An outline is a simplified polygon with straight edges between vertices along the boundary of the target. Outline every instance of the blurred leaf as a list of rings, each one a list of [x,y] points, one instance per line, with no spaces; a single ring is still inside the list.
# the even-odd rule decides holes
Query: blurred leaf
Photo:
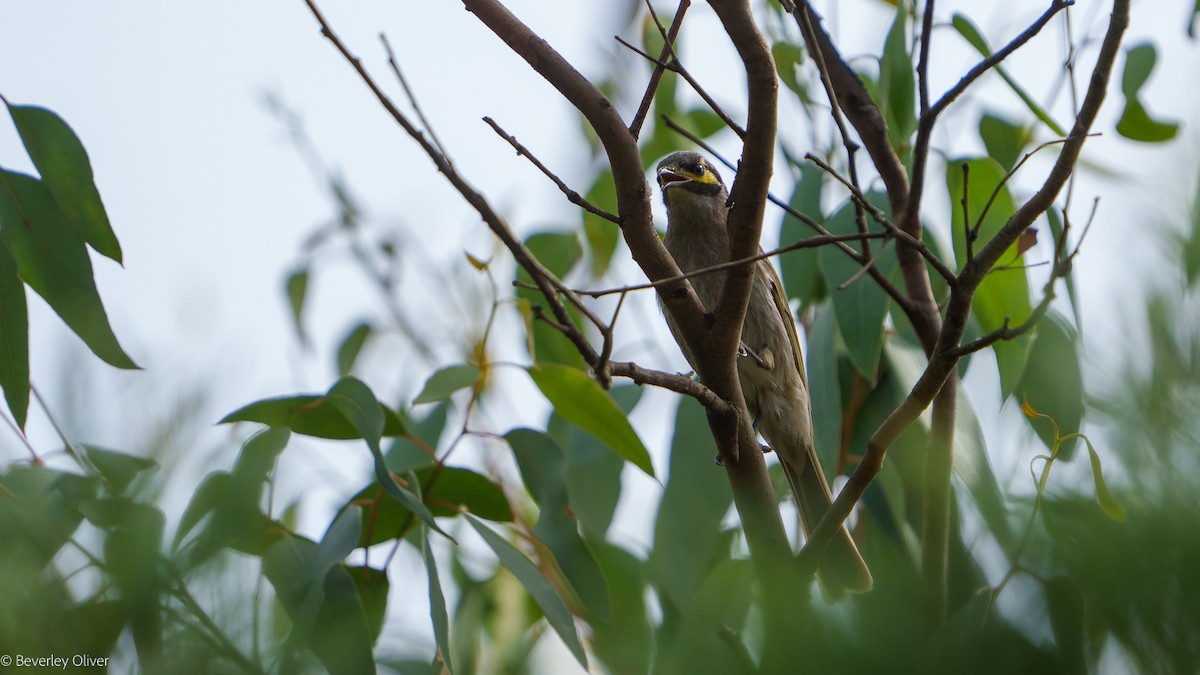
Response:
[[[222,501],[229,488],[231,478],[229,472],[223,471],[215,471],[208,474],[201,482],[194,492],[180,519],[172,547],[176,548],[193,528]]]
[[[583,226],[584,234],[590,253],[590,272],[593,277],[601,277],[608,271],[611,261],[620,241],[620,228],[616,224],[587,211],[583,211]],[[585,200],[611,213],[617,212],[616,190],[612,173],[610,169],[602,172],[586,192]]]
[[[337,369],[340,377],[350,375],[361,351],[366,342],[372,334],[374,328],[368,323],[362,322],[355,326],[343,339],[338,348],[337,355]]]
[[[552,437],[531,429],[515,429],[504,435],[512,449],[526,487],[541,510],[532,533],[549,548],[572,587],[592,616],[602,622],[610,622],[612,618],[608,587],[601,569],[579,533],[578,524],[571,511],[567,494],[565,454]]]
[[[655,673],[712,673],[733,674],[746,673],[746,665],[738,653],[731,649],[725,640],[713,638],[723,632],[735,638],[746,624],[746,615],[751,603],[751,584],[755,576],[748,559],[733,560],[726,557],[716,561],[706,573],[686,610],[678,618],[678,624],[670,634],[663,635],[656,654]]]
[[[40,568],[49,562],[70,539],[83,520],[80,504],[96,496],[98,481],[93,478],[64,473],[39,466],[10,465],[0,476],[0,538],[5,544],[0,550],[0,562],[10,562],[16,555]]]
[[[916,84],[914,67],[907,46],[908,34],[907,30],[908,2],[901,2],[897,6],[894,20],[883,45],[878,86],[880,93],[879,103],[885,118],[889,140],[892,146],[902,153],[909,145],[909,139],[916,129]]]
[[[476,257],[469,252],[463,252],[468,260],[469,264],[478,271],[485,271],[489,269],[491,262],[490,258],[486,261]]]
[[[303,315],[309,280],[309,269],[305,267],[293,271],[288,277],[285,284],[285,288],[291,308],[294,327],[298,338],[303,346],[308,344],[308,338],[304,326]]]
[[[817,308],[813,323],[808,335],[808,352],[806,361],[810,391],[815,446],[827,479],[831,481],[836,470],[842,430],[843,411],[838,369],[838,356],[836,348],[836,321],[831,303],[824,303]]]
[[[875,382],[880,355],[884,341],[884,321],[891,299],[868,275],[862,274],[843,290],[838,288],[860,272],[861,266],[832,245],[820,248],[820,261],[831,296],[839,330],[854,364],[869,382]],[[833,235],[858,233],[854,204],[847,202],[828,220],[826,227]],[[872,255],[879,257],[875,267],[888,278],[899,268],[894,245],[883,250],[877,241],[870,246]],[[873,192],[867,195],[868,201],[887,213],[887,198],[881,193]],[[861,252],[862,242],[848,242],[849,246]],[[872,224],[868,215],[868,227]]]
[[[409,432],[395,438],[385,454],[387,465],[390,471],[401,472],[409,468],[425,465],[434,460],[433,453],[437,448],[446,425],[448,405],[445,401],[433,406],[426,415],[418,420],[406,419],[401,420]]]
[[[556,414],[552,414],[546,431],[559,442],[567,457],[566,481],[571,509],[583,527],[589,541],[602,540],[610,525],[621,494],[621,476],[625,463],[599,439]],[[637,404],[643,392],[643,387],[631,384],[617,384],[609,391],[614,400],[627,416]]]
[[[428,592],[432,624],[437,650],[435,657],[436,664],[439,660],[447,673],[452,673],[449,627],[449,620],[445,598],[442,591],[437,568],[437,564],[430,545],[428,529],[422,527],[422,553],[428,580]]]
[[[362,439],[362,434],[355,427],[326,396],[313,394],[266,399],[245,406],[225,416],[218,423],[255,422],[271,426],[286,426],[297,434],[336,440]],[[380,404],[381,413],[384,419],[383,436],[400,436],[406,433],[404,424],[394,411]]]
[[[93,269],[83,240],[70,225],[49,191],[40,181],[23,174],[0,169],[0,237],[15,261],[21,279],[41,296],[98,357],[117,368],[134,369],[139,368],[123,350],[113,332],[93,279]]]
[[[542,610],[549,624],[560,637],[582,667],[588,668],[588,659],[575,627],[574,620],[562,599],[552,585],[535,565],[524,554],[482,522],[467,514],[467,521],[499,558],[501,564],[512,573]]]
[[[120,520],[112,524],[104,542],[104,562],[115,586],[130,612],[130,628],[139,659],[143,663],[156,661],[162,649],[162,625],[161,596],[165,588],[165,581],[161,572],[160,555],[165,519],[161,511],[147,504],[128,502],[120,512]]]
[[[139,473],[156,467],[157,463],[152,459],[130,455],[89,445],[85,446],[87,459],[100,473],[106,481],[110,494],[116,495],[121,493]]]
[[[1188,19],[1186,33],[1189,38],[1195,38],[1196,19],[1199,14],[1200,16],[1200,0],[1195,0],[1195,4]]]
[[[609,586],[613,608],[612,622],[592,621],[591,626],[593,632],[592,647],[597,658],[604,662],[610,673],[648,673],[654,640],[646,605],[646,583],[643,571],[643,563],[634,555],[615,545],[599,541],[590,543]]]
[[[526,369],[534,382],[554,407],[556,413],[592,434],[620,456],[653,477],[654,473],[648,452],[626,417],[612,397],[587,375],[576,369],[556,364],[546,364]]]
[[[1020,159],[1025,149],[1032,140],[1032,130],[1025,126],[1020,126],[1002,118],[991,114],[985,114],[980,118],[979,127],[979,134],[987,150],[988,155],[995,160],[1007,171],[1011,171]]]
[[[372,645],[378,642],[386,617],[387,602],[390,586],[387,571],[364,566],[345,568],[355,586],[361,602],[369,629]]]
[[[1075,283],[1075,278],[1074,274],[1068,274],[1063,280],[1066,286],[1076,326],[1082,331],[1082,321],[1081,308],[1078,301]],[[1061,214],[1057,209],[1051,208],[1045,213],[1053,242],[1059,242],[1062,236],[1063,226]]]
[[[1128,521],[1128,517],[1123,507],[1110,492],[1103,478],[1101,461],[1091,442],[1085,437],[1081,436],[1084,440],[1089,450],[1091,466],[1097,498],[1106,515],[1115,521],[1122,522]]]
[[[967,207],[972,227],[984,215],[974,247],[978,251],[996,235],[1016,209],[1016,203],[1007,187],[999,187],[1006,173],[996,161],[989,158],[968,158],[948,161],[946,167],[947,183],[951,204],[952,233],[957,263],[960,269],[966,262],[966,240],[962,204],[964,180],[962,167],[965,163],[969,168]],[[1018,266],[1011,269],[993,269],[978,287],[971,311],[985,334],[1001,328],[1007,319],[1012,326],[1024,322],[1031,314],[1027,276],[1015,243],[1000,256],[998,266]],[[1016,391],[1026,367],[1032,336],[1027,333],[1012,340],[997,341],[993,346],[999,366],[1002,395],[1007,398]],[[986,215],[983,211],[990,201]]]
[[[805,84],[799,77],[799,69],[804,62],[805,54],[803,47],[789,42],[779,41],[772,44],[771,50],[781,81],[803,101],[808,102],[808,93]]]
[[[788,297],[800,300],[801,315],[813,304],[820,301],[827,293],[820,263],[819,248],[806,248],[786,253],[778,257],[782,278]],[[800,165],[800,174],[788,204],[797,212],[819,219],[822,213],[821,205],[822,171],[808,162]],[[815,235],[815,231],[785,211],[781,224],[779,239],[781,245],[788,245]]]
[[[1022,101],[1028,109],[1058,137],[1067,137],[1067,131],[1052,118],[1048,112],[1013,79],[1001,65],[997,65],[994,70]],[[965,15],[955,13],[950,24],[985,58],[992,56],[992,51],[986,40],[980,31]]]
[[[359,515],[356,510],[347,510],[336,518],[319,544],[297,537],[288,537],[280,541],[263,555],[263,572],[271,582],[293,626],[287,640],[290,650],[308,648],[318,657],[329,672],[335,675],[376,672],[371,649],[372,639],[366,613],[354,582],[339,562],[351,551],[358,538]],[[284,663],[283,670],[295,670]]]
[[[502,489],[490,479],[466,468],[444,466],[439,470],[432,464],[413,470],[423,490],[423,502],[435,517],[457,517],[463,508],[481,518],[494,521],[510,522],[514,518],[509,503]],[[413,513],[403,504],[382,490],[378,482],[373,482],[348,500],[345,508],[354,505],[362,507],[362,537],[358,546],[363,547],[394,539],[406,533],[412,524]]]
[[[576,232],[543,232],[532,235],[525,240],[524,244],[533,256],[554,275],[560,279],[566,277],[579,261],[583,252]],[[536,362],[559,363],[582,369],[586,366],[574,345],[558,331],[543,322],[531,319],[529,323],[532,327],[532,340],[535,352],[530,355]],[[531,305],[545,307],[549,313],[547,301],[539,291],[526,288],[517,288],[516,297],[528,301]],[[523,284],[533,284],[532,278],[519,266],[515,278]],[[573,318],[577,318],[577,311],[570,307],[569,312]]]
[[[1117,124],[1116,129],[1119,134],[1132,140],[1144,142],[1161,142],[1174,138],[1178,131],[1178,123],[1164,122],[1153,119],[1140,101],[1139,92],[1148,80],[1156,62],[1157,55],[1153,44],[1145,43],[1127,48],[1125,66],[1120,87],[1126,100],[1125,107]]]
[[[195,564],[206,560],[223,548],[252,538],[259,533],[264,525],[260,507],[264,485],[278,457],[289,441],[290,431],[285,428],[270,427],[255,434],[244,443],[233,467],[228,474],[215,473],[210,475],[197,490],[186,509],[175,539],[176,547],[192,526],[211,511],[212,517],[196,538],[189,554],[189,564]]]
[[[4,243],[0,240],[0,386],[3,390],[8,407],[18,427],[23,430],[27,419],[30,387],[29,360],[29,336],[27,306],[24,286],[18,274],[17,263],[13,259]]]
[[[924,672],[950,674],[968,672],[976,672],[982,650],[983,636],[994,597],[994,591],[989,588],[981,591],[974,596],[962,607],[952,614],[932,636],[926,649],[928,662],[925,666]]]
[[[1079,338],[1063,317],[1052,310],[1038,322],[1026,370],[1017,389],[1026,403],[1055,421],[1062,436],[1073,434],[1079,430],[1084,410],[1084,393],[1078,348]],[[1044,424],[1034,424],[1030,419],[1030,425],[1049,449],[1053,448],[1056,440],[1053,429]],[[1061,449],[1063,459],[1070,459],[1073,443]]]
[[[1086,623],[1084,597],[1076,582],[1067,576],[1056,576],[1044,582],[1046,601],[1049,617],[1055,640],[1062,663],[1062,674],[1083,674],[1088,673],[1086,649]]]
[[[658,589],[664,612],[685,610],[701,582],[721,553],[719,547],[725,540],[721,533],[721,523],[733,500],[725,472],[713,465],[716,449],[703,407],[690,397],[680,397],[674,421],[668,480],[656,515],[653,545],[647,564],[648,576]]]
[[[448,534],[437,525],[433,515],[414,493],[419,494],[419,486],[410,484],[407,489],[401,487],[389,472],[379,443],[385,424],[384,408],[366,384],[352,377],[341,379],[331,387],[326,398],[354,427],[364,440],[373,456],[376,479],[384,489],[433,530],[449,538]]]
[[[708,138],[725,129],[726,125],[723,119],[709,108],[705,107],[696,107],[686,112],[682,119],[683,126],[701,138]]]
[[[480,379],[482,372],[477,366],[466,364],[460,364],[439,369],[427,380],[421,392],[414,400],[413,405],[440,401],[449,398],[451,394],[461,389],[473,386]]]
[[[25,147],[45,186],[53,196],[66,220],[83,240],[99,253],[117,262],[122,263],[122,252],[105,210],[95,183],[91,164],[83,144],[66,122],[54,112],[41,107],[6,104]]]

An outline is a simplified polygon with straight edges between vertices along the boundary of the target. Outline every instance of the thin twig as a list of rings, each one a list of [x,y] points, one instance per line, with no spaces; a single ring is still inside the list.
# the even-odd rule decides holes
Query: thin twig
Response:
[[[652,72],[647,88],[632,121],[629,126],[629,133],[637,139],[647,116],[663,74],[667,69],[665,62],[673,53],[673,46],[679,34],[684,16],[690,5],[690,0],[681,0],[669,30],[664,30],[649,0],[646,0],[646,5],[664,40],[664,46]]]
[[[935,118],[958,98],[976,80],[985,73],[999,64],[1006,58],[1038,34],[1045,25],[1059,12],[1073,5],[1075,0],[1053,0],[1049,8],[1024,31],[1000,49],[978,63],[935,103],[927,112]]]
[[[746,132],[744,128],[735,121],[724,110],[692,76],[676,57],[672,56],[671,61],[665,62],[647,53],[619,36],[613,36],[619,43],[660,67],[680,75],[697,93],[705,102],[739,138],[745,138]]]
[[[490,117],[482,118],[497,134],[511,145],[519,156],[524,156],[559,188],[571,203],[576,205],[595,215],[618,225],[621,221],[619,217],[597,206],[569,187],[564,181],[551,171],[534,155],[513,136],[507,133]]]
[[[924,242],[900,228],[888,218],[884,212],[870,203],[862,193],[846,178],[821,159],[808,152],[804,157],[818,166],[835,178],[849,190],[852,198],[871,214],[872,218],[882,225],[889,233],[918,251],[923,258],[938,272],[951,287],[957,286],[958,278]]]
[[[600,290],[572,289],[572,292],[582,296],[597,298],[615,294],[624,294],[633,291],[651,289],[677,282],[750,264],[788,252],[806,248],[813,248],[841,242],[856,241],[867,239],[886,239],[889,235],[884,232],[870,232],[865,234],[859,233],[840,235],[824,235],[801,240],[789,245],[741,259],[697,269],[690,272],[652,282]],[[517,287],[530,288],[529,283],[513,282]]]
[[[448,153],[438,137],[432,125],[427,119],[400,68],[391,46],[385,34],[381,32],[379,36],[385,50],[388,61],[401,86],[410,105],[416,114],[418,119],[430,137],[433,143],[451,165],[453,164]]]

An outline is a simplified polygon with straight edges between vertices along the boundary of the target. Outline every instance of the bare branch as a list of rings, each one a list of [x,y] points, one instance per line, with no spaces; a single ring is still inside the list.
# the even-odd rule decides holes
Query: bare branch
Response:
[[[595,215],[618,225],[622,222],[617,216],[597,206],[569,187],[564,181],[551,171],[535,156],[513,136],[507,133],[490,117],[484,117],[483,121],[489,125],[496,133],[513,147],[519,156],[523,156],[528,159],[559,188],[571,203],[576,205]]]
[[[649,0],[645,1],[651,16],[657,25],[664,40],[664,45],[651,76],[649,83],[633,119],[628,128],[631,135],[635,140],[639,137],[641,129],[643,125],[663,74],[667,69],[665,62],[673,53],[673,46],[678,36],[685,13],[690,6],[690,0],[681,0],[669,30],[664,30]]]
[[[679,59],[672,54],[670,62],[655,58],[619,36],[613,36],[617,41],[625,47],[656,64],[656,68],[661,68],[678,74],[696,91],[715,114],[736,134],[741,138],[745,137],[746,132],[712,97],[695,79],[682,64]]]

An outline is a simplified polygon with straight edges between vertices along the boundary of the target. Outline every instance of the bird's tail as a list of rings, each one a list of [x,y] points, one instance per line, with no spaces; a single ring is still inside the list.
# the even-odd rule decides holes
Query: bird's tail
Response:
[[[814,529],[832,504],[832,496],[819,461],[811,444],[799,443],[799,448],[775,448],[789,483],[795,496],[802,526],[805,536]],[[866,592],[872,588],[873,580],[870,572],[848,531],[843,524],[825,550],[818,568],[818,576],[827,592],[834,597],[841,596],[841,591]]]

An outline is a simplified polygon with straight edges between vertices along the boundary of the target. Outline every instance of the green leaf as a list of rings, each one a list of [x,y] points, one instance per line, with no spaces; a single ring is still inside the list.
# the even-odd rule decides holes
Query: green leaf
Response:
[[[43,298],[96,355],[109,364],[119,368],[134,369],[138,367],[122,349],[113,333],[93,279],[92,266],[83,240],[69,224],[51,194],[41,182],[24,174],[0,170],[0,237],[15,261],[20,277]]]
[[[96,468],[104,478],[107,484],[110,494],[120,494],[132,481],[139,473],[156,467],[157,463],[152,459],[135,456],[85,445],[87,458]]]
[[[1156,62],[1156,51],[1154,46],[1148,42],[1126,49],[1126,61],[1121,83],[1122,92],[1126,100],[1125,107],[1117,124],[1116,129],[1119,134],[1132,140],[1144,142],[1161,142],[1174,138],[1178,131],[1178,124],[1173,122],[1164,122],[1153,119],[1139,99],[1139,91],[1148,80]]]
[[[713,465],[716,449],[703,407],[690,397],[680,397],[674,421],[668,480],[657,512],[652,550],[647,563],[648,576],[658,588],[662,603],[681,610],[686,608],[718,555],[722,544],[721,523],[733,501],[726,473]]]
[[[449,621],[445,598],[443,594],[439,578],[436,561],[431,548],[427,528],[422,528],[422,552],[428,580],[428,591],[433,629],[438,652],[435,656],[435,663],[440,661],[444,668],[446,673],[452,673],[449,627]]]
[[[288,277],[285,283],[285,289],[292,312],[293,323],[298,338],[303,345],[308,345],[308,340],[303,321],[303,314],[309,279],[309,270],[305,267],[293,271]]]
[[[30,562],[40,568],[51,561],[62,546],[66,544],[84,519],[79,507],[84,501],[96,498],[98,481],[94,478],[59,472],[40,466],[10,465],[0,476],[0,540],[6,543],[0,550],[0,561],[9,561],[19,554],[23,562]]]
[[[544,232],[535,234],[526,239],[524,243],[530,252],[553,274],[560,279],[564,278],[578,263],[582,255],[582,250],[577,233]],[[532,320],[534,352],[531,356],[537,362],[560,363],[582,369],[585,365],[574,344],[557,330],[540,321]],[[518,287],[516,296],[533,304],[548,309],[548,302],[539,291]],[[517,268],[516,280],[524,284],[532,284],[532,279],[523,269]],[[578,312],[572,308],[568,310],[573,318],[578,318]]]
[[[208,474],[199,485],[194,492],[180,519],[173,542],[173,548],[177,548],[190,531],[223,499],[229,488],[230,474],[225,471],[215,471]]]
[[[81,238],[97,252],[117,262],[122,263],[121,248],[110,223],[95,183],[91,164],[83,144],[66,122],[52,111],[37,106],[19,106],[8,104],[8,109],[27,151],[43,182],[57,203],[67,221]]]
[[[1189,38],[1195,38],[1196,20],[1197,16],[1200,16],[1200,0],[1195,0],[1195,4],[1188,19],[1186,33]]]
[[[842,431],[843,410],[838,365],[839,359],[836,347],[836,321],[831,303],[825,303],[818,307],[808,337],[808,355],[806,362],[811,401],[815,448],[826,474],[826,479],[831,481],[836,467]]]
[[[907,46],[907,25],[908,9],[906,1],[897,5],[895,17],[884,43],[880,65],[879,89],[880,93],[879,102],[883,109],[889,140],[893,147],[901,151],[909,146],[909,139],[916,129],[916,84],[914,68]]]
[[[435,372],[426,382],[421,392],[414,400],[414,405],[439,401],[449,398],[451,394],[461,389],[474,386],[480,379],[482,372],[477,366],[466,364],[444,367]]]
[[[612,617],[608,586],[599,565],[580,535],[577,521],[572,515],[567,493],[565,452],[548,434],[529,429],[514,429],[505,436],[512,449],[526,487],[541,511],[532,533],[549,548],[571,585],[593,617],[602,622],[610,622]]]
[[[824,298],[828,294],[820,264],[819,248],[806,248],[786,253],[779,257],[780,270],[788,298],[800,299],[802,315],[808,307]],[[822,171],[810,163],[800,164],[800,174],[788,203],[796,211],[819,219],[822,213],[821,203]],[[779,241],[781,245],[787,245],[817,235],[810,227],[785,211],[780,227]]]
[[[1078,584],[1068,576],[1057,576],[1045,581],[1046,604],[1055,642],[1061,661],[1058,672],[1073,674],[1084,674],[1088,672],[1086,651],[1087,639],[1085,605],[1084,595]]]
[[[1078,432],[1084,411],[1084,393],[1078,347],[1078,337],[1061,315],[1052,310],[1038,322],[1029,357],[1028,364],[1018,389],[1025,401],[1036,410],[1049,416],[1055,421],[1061,434],[1065,436]],[[1033,419],[1025,418],[1049,449],[1054,447],[1055,435],[1050,425],[1033,423]],[[1060,450],[1063,459],[1069,459],[1072,446],[1064,445]]]
[[[337,440],[362,439],[362,434],[354,426],[326,396],[314,394],[266,399],[252,403],[226,415],[218,423],[255,422],[271,426],[284,426],[301,435]],[[395,412],[380,404],[381,413],[384,419],[383,436],[403,436],[406,432],[405,425]]]
[[[376,644],[380,635],[386,618],[387,602],[390,586],[387,571],[364,566],[346,567],[347,572],[355,585],[365,615],[371,638],[371,643]]]
[[[396,437],[385,453],[389,471],[402,472],[410,468],[426,465],[434,459],[431,453],[438,447],[442,433],[446,426],[448,405],[445,401],[434,406],[420,419],[405,419],[404,424],[410,430],[405,435]]]
[[[435,531],[449,538],[448,534],[438,526],[432,514],[414,493],[419,486],[411,485],[408,490],[400,486],[389,472],[380,445],[380,439],[385,427],[383,408],[367,385],[354,377],[345,377],[331,387],[326,398],[351,424],[366,443],[373,456],[376,478],[386,491]]]
[[[1089,450],[1091,467],[1093,475],[1097,499],[1106,515],[1114,521],[1123,522],[1127,521],[1128,517],[1123,507],[1110,492],[1103,478],[1101,461],[1090,440],[1082,436]]]
[[[951,159],[946,165],[947,187],[950,196],[952,232],[956,261],[960,267],[966,263],[966,239],[962,204],[964,180],[962,168],[964,164],[969,168],[967,206],[970,222],[973,227],[983,215],[974,249],[979,250],[996,235],[1016,209],[1016,203],[1007,187],[999,187],[1007,174],[995,160],[988,158]],[[998,266],[1009,266],[1011,269],[993,269],[979,286],[971,309],[984,335],[1001,328],[1007,318],[1011,325],[1018,325],[1028,319],[1032,311],[1026,272],[1021,266],[1024,258],[1017,255],[1017,243],[1000,256]],[[998,341],[993,346],[999,366],[1002,395],[1006,398],[1014,393],[1025,370],[1032,336],[1027,333],[1013,340]]]
[[[989,156],[995,160],[1007,171],[1011,171],[1021,157],[1025,148],[1032,139],[1032,130],[1028,127],[1015,124],[997,116],[986,114],[981,117],[979,124],[979,135],[985,146]]]
[[[590,624],[593,634],[591,643],[595,656],[608,666],[607,673],[648,673],[654,641],[646,605],[646,582],[642,560],[618,546],[601,541],[597,542],[588,540],[607,580],[612,596],[613,620],[608,623],[597,621]]]
[[[444,466],[439,470],[432,464],[413,470],[424,491],[422,499],[433,515],[439,517],[457,517],[463,508],[481,518],[494,521],[509,522],[513,519],[511,507],[502,489],[497,484],[486,477],[466,468]],[[395,539],[405,534],[412,523],[412,511],[381,488],[378,482],[372,482],[349,500],[346,506],[359,505],[363,510],[362,537],[358,546],[363,547]]]
[[[16,424],[23,430],[27,417],[30,393],[28,313],[24,286],[19,276],[17,265],[4,244],[0,240],[0,386],[4,392],[6,402]]]
[[[372,334],[374,328],[369,324],[364,322],[355,326],[343,339],[337,351],[337,367],[339,376],[343,377],[351,374],[361,351],[366,342]]]
[[[261,532],[264,524],[260,506],[265,483],[279,455],[285,448],[290,438],[290,431],[285,428],[270,427],[254,435],[244,443],[232,470],[224,477],[219,473],[210,475],[198,489],[186,510],[175,539],[176,546],[195,522],[211,511],[212,517],[198,535],[190,552],[188,562],[194,564],[207,560],[220,549],[254,540]]]
[[[805,53],[803,47],[789,42],[780,41],[774,43],[771,48],[773,58],[781,81],[803,101],[808,99],[807,87],[800,77],[800,68],[804,61]]]
[[[610,525],[621,494],[621,476],[625,462],[594,436],[556,414],[552,414],[546,431],[556,439],[567,455],[566,483],[572,511],[578,519],[590,541],[603,538]],[[609,393],[627,416],[638,403],[644,390],[641,386],[630,384],[617,384]]]
[[[1009,75],[1002,65],[996,65],[995,71],[1020,99],[1030,111],[1058,137],[1067,137],[1067,131],[1053,119],[1047,111],[1021,87],[1019,83]],[[992,56],[992,51],[986,39],[975,25],[964,15],[955,13],[952,18],[951,25],[985,58]]]
[[[554,407],[556,413],[595,436],[620,456],[653,477],[654,473],[648,452],[626,417],[614,400],[597,383],[582,372],[573,368],[556,364],[545,364],[527,369],[534,382]]]
[[[550,625],[563,641],[582,667],[588,668],[587,657],[575,627],[573,618],[564,602],[552,585],[535,565],[524,554],[482,522],[467,514],[467,519],[470,524],[497,556],[501,564],[513,574],[541,609]]]
[[[606,219],[587,211],[583,211],[583,224],[584,236],[590,252],[590,271],[593,277],[601,277],[606,273],[621,239],[619,226]],[[611,168],[602,173],[586,192],[585,200],[610,213],[615,213],[617,209],[616,190]]]
[[[867,274],[860,275],[860,265],[832,245],[820,248],[821,267],[831,294],[839,330],[854,364],[868,381],[874,382],[884,341],[884,321],[891,299]],[[834,234],[850,234],[858,231],[854,205],[848,202],[827,222],[827,229]],[[873,256],[879,256],[875,267],[886,276],[892,276],[899,267],[894,245],[883,249],[878,242],[873,242],[870,249]],[[867,197],[870,202],[886,212],[887,205],[886,196],[872,191]],[[849,242],[850,246],[861,252],[862,242]],[[838,288],[856,275],[860,276],[844,289]],[[868,229],[872,222],[868,214]]]

